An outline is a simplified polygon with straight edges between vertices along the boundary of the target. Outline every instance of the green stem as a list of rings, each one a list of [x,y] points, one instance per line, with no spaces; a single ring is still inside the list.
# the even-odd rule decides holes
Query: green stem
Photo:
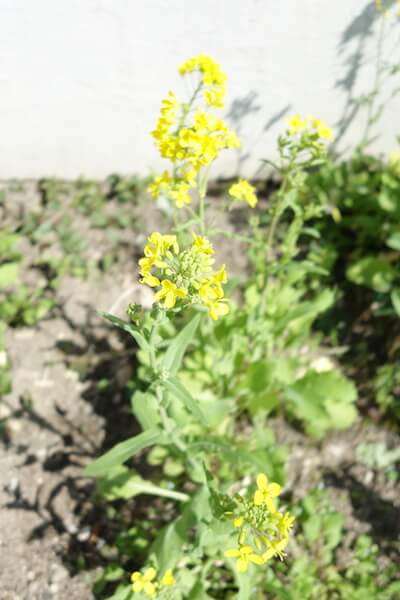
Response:
[[[188,452],[188,447],[184,440],[183,440],[175,427],[171,426],[171,420],[168,415],[165,404],[166,404],[165,392],[163,387],[159,381],[156,381],[155,388],[159,414],[163,429],[166,433],[170,435],[171,439],[178,450],[184,455],[186,459],[194,469],[199,469],[199,464],[192,458]],[[149,341],[150,351],[149,350],[150,365],[155,377],[159,379],[155,341],[158,333],[159,323],[159,312],[154,321],[151,329]]]
[[[202,192],[199,191],[199,221],[200,231],[202,235],[205,235],[206,226],[205,223],[205,197]]]
[[[273,258],[273,247],[274,239],[276,231],[282,212],[281,210],[284,197],[286,193],[289,179],[289,175],[288,175],[291,170],[291,166],[290,164],[287,170],[284,175],[282,183],[281,188],[278,193],[278,199],[267,237],[267,263],[271,262]]]
[[[203,178],[198,177],[198,183],[199,205],[199,220],[200,230],[202,235],[206,235],[207,231],[205,216],[205,200],[207,193],[209,172],[211,167],[212,163],[208,165],[205,171]]]
[[[262,273],[261,290],[261,294],[260,301],[257,307],[255,321],[263,318],[268,299],[268,288],[267,281],[271,270],[270,266],[274,258],[273,246],[276,232],[282,212],[282,206],[289,182],[289,175],[294,166],[291,162],[285,171],[281,170],[282,173],[284,173],[281,187],[279,191],[273,217],[268,231],[266,244],[267,248],[266,267],[265,266]]]

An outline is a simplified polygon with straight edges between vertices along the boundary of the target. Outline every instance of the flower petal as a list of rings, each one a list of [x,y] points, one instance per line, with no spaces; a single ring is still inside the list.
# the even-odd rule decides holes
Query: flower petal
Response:
[[[240,556],[240,554],[239,550],[235,549],[229,549],[224,552],[224,556],[230,558],[236,558]]]
[[[263,492],[261,490],[257,490],[254,495],[254,496],[253,500],[255,505],[259,506],[259,505],[263,504],[264,496]]]
[[[155,569],[151,567],[152,568],[148,568],[144,573],[144,577],[147,581],[151,581],[156,577],[156,573],[157,574]]]
[[[249,560],[253,563],[259,565],[263,565],[265,561],[263,557],[254,553],[249,556]]]
[[[268,487],[268,492],[270,496],[274,497],[279,496],[282,490],[282,488],[279,484],[275,483],[271,483]]]
[[[150,597],[154,597],[156,594],[156,588],[154,584],[149,581],[147,581],[144,586],[144,593]]]
[[[257,484],[257,488],[258,486],[259,490],[264,490],[267,488],[268,484],[268,479],[265,474],[260,473],[260,474],[257,475],[257,480],[256,478]]]
[[[167,309],[170,309],[174,307],[176,302],[176,297],[173,291],[167,293],[165,299],[164,304]]]
[[[144,586],[143,581],[135,581],[132,586],[132,589],[133,591],[138,593],[142,591]]]
[[[247,571],[248,567],[248,561],[240,558],[236,561],[236,567],[239,572],[243,573]]]

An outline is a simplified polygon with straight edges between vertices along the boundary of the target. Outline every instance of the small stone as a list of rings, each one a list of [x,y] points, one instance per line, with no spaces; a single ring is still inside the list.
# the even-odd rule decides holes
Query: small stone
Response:
[[[52,583],[49,587],[49,591],[54,595],[58,594],[59,590],[59,587],[57,583]]]
[[[68,575],[68,573],[66,569],[65,569],[60,565],[54,564],[52,570],[51,579],[52,583],[59,583],[66,579]]]
[[[67,531],[70,535],[74,535],[77,534],[78,530],[77,526],[73,523],[71,522],[65,524],[65,527]]]
[[[90,528],[86,527],[85,527],[78,533],[77,538],[79,542],[84,542],[88,540],[90,536]]]
[[[20,489],[20,483],[18,478],[15,477],[14,476],[6,486],[7,491],[11,494],[16,495],[17,495]]]
[[[43,462],[45,459],[47,455],[47,448],[40,448],[35,452],[36,458],[39,460],[37,461]]]

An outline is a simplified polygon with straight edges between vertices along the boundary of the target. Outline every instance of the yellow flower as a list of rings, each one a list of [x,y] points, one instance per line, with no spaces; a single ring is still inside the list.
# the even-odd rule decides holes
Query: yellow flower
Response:
[[[279,513],[278,527],[280,534],[284,537],[288,537],[289,533],[293,526],[294,520],[295,522],[295,517],[290,514],[290,513],[287,512],[283,514]]]
[[[258,506],[264,504],[265,504],[270,512],[275,512],[276,508],[273,499],[279,495],[281,491],[281,486],[276,483],[268,483],[268,478],[263,474],[259,474],[257,477],[257,489],[254,495],[254,504]]]
[[[377,10],[385,17],[389,16],[390,12],[390,10],[384,6],[382,0],[375,0],[375,5]],[[396,10],[397,16],[400,16],[400,0],[396,0],[397,12]]]
[[[322,139],[331,140],[333,137],[333,133],[332,129],[328,126],[327,126],[325,122],[320,119],[312,119],[312,123],[313,127],[317,130],[318,136]]]
[[[155,294],[155,300],[158,302],[164,301],[164,308],[170,309],[174,307],[178,298],[183,298],[187,296],[187,290],[179,288],[170,280],[166,279],[161,282],[161,287],[162,289]]]
[[[221,286],[217,284],[217,285],[213,282],[212,277],[208,279],[204,279],[201,284],[198,292],[200,298],[204,304],[208,305],[214,302],[223,298],[223,290]]]
[[[176,255],[179,251],[179,246],[175,235],[163,235],[158,232],[154,232],[148,238],[148,242],[144,249],[144,253],[147,258],[150,258],[156,261],[161,257],[165,255],[168,250],[172,249]],[[153,263],[157,265],[157,261]]]
[[[219,108],[224,108],[224,103],[225,89],[211,89],[204,92],[204,98],[208,105],[212,107]]]
[[[278,556],[282,561],[285,555],[283,551],[286,547],[288,542],[288,538],[284,537],[283,539],[277,540],[273,540],[265,539],[265,542],[269,549],[265,551],[262,556],[264,561],[265,562],[274,556]]]
[[[240,528],[243,524],[244,520],[243,517],[234,517],[233,520],[233,524],[235,528]]]
[[[212,113],[208,113],[202,110],[199,110],[195,112],[193,119],[193,125],[197,132],[201,132],[205,133],[218,131],[222,131],[226,130],[226,127],[222,120],[217,117]]]
[[[168,569],[164,574],[161,580],[161,585],[167,587],[169,587],[175,585],[176,581],[174,577],[171,569]]]
[[[307,127],[307,120],[301,117],[301,116],[297,114],[289,117],[287,122],[289,127],[289,131],[292,135],[300,132],[306,129]]]
[[[152,582],[156,576],[156,572],[154,568],[149,568],[143,574],[138,571],[132,573],[131,578],[132,584],[133,582],[132,589],[133,591],[139,593],[143,591],[147,596],[151,597],[155,597],[156,594],[157,584]]]
[[[221,285],[221,284],[225,284],[227,281],[227,275],[225,267],[225,265],[222,265],[218,271],[214,273],[214,275],[210,278],[213,283]]]
[[[225,144],[227,148],[240,148],[241,144],[237,136],[233,131],[227,130],[225,135],[224,138]]]
[[[198,292],[200,299],[207,307],[210,315],[213,320],[217,320],[222,316],[228,314],[230,309],[228,303],[223,299],[224,295],[223,289],[221,284],[226,282],[226,274],[225,267],[223,264],[220,269],[210,277],[203,280],[200,285]]]
[[[160,194],[163,188],[171,183],[172,179],[166,170],[161,176],[156,177],[152,183],[151,183],[147,189],[152,197],[157,198]]]
[[[265,561],[263,557],[258,555],[253,551],[252,547],[248,545],[244,545],[239,547],[238,549],[230,549],[224,552],[225,557],[230,558],[237,558],[236,565],[237,570],[242,573],[246,572],[251,562],[257,565],[263,565]]]
[[[176,115],[179,105],[176,95],[170,91],[166,99],[162,100],[160,114],[160,116],[157,122],[155,130],[151,134],[155,140],[160,141],[167,136],[172,126],[176,120]]]
[[[213,255],[214,253],[214,249],[211,243],[205,237],[195,234],[197,233],[192,232],[193,240],[193,247],[199,251],[200,252],[207,255]]]
[[[231,186],[228,191],[229,195],[239,200],[244,201],[248,203],[250,207],[254,208],[257,203],[257,197],[255,192],[255,188],[246,180],[240,179],[239,181]]]
[[[150,273],[144,273],[142,277],[142,278],[141,282],[151,287],[156,287],[160,285],[160,280],[155,276]]]
[[[219,301],[213,302],[208,305],[209,314],[210,316],[213,320],[217,320],[222,316],[224,316],[229,313],[230,309],[229,306],[226,301],[220,300]]]
[[[140,270],[143,274],[146,273],[150,272],[151,269],[154,265],[154,259],[149,257],[144,257],[139,260],[139,264]]]
[[[190,186],[188,182],[180,181],[174,188],[169,191],[169,196],[175,201],[177,208],[182,208],[186,204],[191,204],[192,199],[189,193]]]
[[[198,70],[202,75],[202,84],[207,88],[203,94],[204,98],[209,105],[219,108],[222,108],[224,104],[224,98],[226,90],[225,86],[227,77],[218,63],[208,56],[203,54],[200,54],[189,59],[182,64],[179,69],[179,73],[183,76]]]

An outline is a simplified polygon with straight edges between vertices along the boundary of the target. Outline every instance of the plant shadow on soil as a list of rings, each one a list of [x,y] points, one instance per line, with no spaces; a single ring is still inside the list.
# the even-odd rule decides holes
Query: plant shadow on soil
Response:
[[[26,541],[39,540],[55,532],[64,539],[58,555],[70,574],[74,575],[83,569],[91,569],[107,562],[99,552],[99,548],[112,542],[124,526],[120,519],[110,519],[109,510],[110,504],[100,500],[95,493],[95,482],[82,475],[83,467],[121,441],[139,433],[139,427],[130,411],[130,395],[128,383],[134,375],[136,368],[136,343],[126,334],[116,331],[111,325],[95,326],[90,315],[95,314],[91,306],[86,306],[87,316],[85,323],[75,323],[61,305],[57,309],[58,317],[66,321],[71,331],[79,333],[80,341],[66,339],[56,342],[56,347],[62,354],[65,368],[77,372],[82,385],[81,399],[90,404],[92,412],[101,419],[103,437],[100,445],[91,439],[90,431],[69,419],[65,410],[56,404],[55,409],[60,427],[38,413],[29,397],[20,398],[21,407],[12,414],[15,419],[28,420],[40,429],[49,432],[59,440],[54,449],[50,448],[41,465],[42,471],[58,475],[50,489],[43,493],[39,482],[33,500],[26,498],[19,488],[9,491],[10,500],[4,508],[35,512],[41,521],[30,533]],[[75,526],[71,529],[66,522],[66,516],[57,504],[60,494],[67,494],[72,506]],[[38,461],[37,457],[29,451],[29,444],[20,444],[12,448],[21,458],[20,468]],[[125,511],[125,521],[129,522],[133,509],[137,515],[141,502],[112,502],[116,511]],[[94,429],[99,422],[97,418],[92,426],[94,440],[100,433]],[[11,440],[6,440],[7,446],[11,447]],[[139,460],[135,467],[141,468]]]
[[[368,534],[385,554],[391,554],[397,561],[400,557],[400,550],[398,546],[398,541],[400,533],[400,515],[399,510],[393,503],[381,497],[376,490],[366,485],[357,477],[351,471],[351,467],[347,466],[335,471],[327,471],[324,475],[324,481],[327,487],[347,491],[351,504],[354,519],[367,524],[369,528]]]

